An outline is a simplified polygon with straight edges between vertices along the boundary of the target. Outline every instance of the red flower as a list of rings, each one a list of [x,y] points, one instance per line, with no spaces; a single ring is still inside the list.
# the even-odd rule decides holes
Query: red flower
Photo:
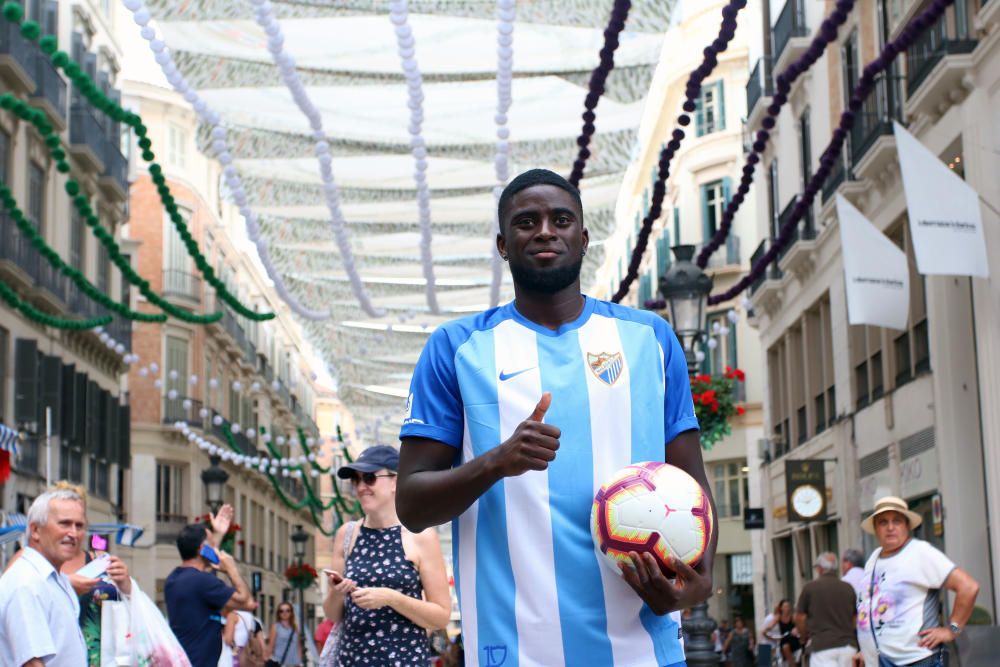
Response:
[[[711,411],[714,413],[718,413],[719,411],[719,406],[718,402],[712,402],[710,406]]]
[[[734,372],[736,379],[742,382],[745,380],[745,375],[743,371],[737,368]]]
[[[746,410],[743,406],[738,406],[737,405],[736,410],[737,415],[741,415],[745,414]]]
[[[698,393],[692,393],[692,398],[693,402],[697,404],[697,403],[701,402],[701,397],[702,395]]]
[[[701,399],[702,403],[707,404],[717,401],[716,396],[716,392],[713,390],[707,390],[702,394]]]
[[[707,384],[711,383],[711,378],[709,375],[705,374],[701,374],[701,375],[696,376],[696,380],[699,382]]]

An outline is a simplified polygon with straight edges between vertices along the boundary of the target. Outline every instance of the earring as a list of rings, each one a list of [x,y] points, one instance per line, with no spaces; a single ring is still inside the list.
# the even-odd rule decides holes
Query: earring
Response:
[[[508,257],[506,254],[502,254],[501,257],[503,261],[508,261]]]
[[[587,252],[586,249],[583,249],[581,253],[581,257],[582,257],[586,256]]]

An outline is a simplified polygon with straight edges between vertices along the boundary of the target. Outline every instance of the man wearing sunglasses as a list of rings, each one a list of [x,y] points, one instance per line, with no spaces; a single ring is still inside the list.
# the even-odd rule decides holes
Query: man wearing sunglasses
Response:
[[[641,461],[665,461],[686,470],[710,493],[702,458],[684,354],[670,326],[659,316],[582,295],[579,275],[589,242],[579,190],[555,173],[537,168],[515,178],[499,197],[497,251],[510,267],[515,293],[514,302],[439,327],[429,338],[414,372],[404,421],[396,502],[399,518],[413,531],[454,519],[455,566],[468,665],[518,664],[523,667],[683,665],[684,655],[673,611],[700,603],[712,593],[711,572],[716,536],[696,570],[675,560],[676,580],[668,580],[650,557],[634,556],[618,577],[598,561],[588,523],[595,490],[622,466]]]

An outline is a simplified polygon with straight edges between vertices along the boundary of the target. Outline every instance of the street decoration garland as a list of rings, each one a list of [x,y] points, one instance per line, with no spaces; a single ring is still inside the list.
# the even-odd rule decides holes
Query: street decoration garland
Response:
[[[588,93],[585,99],[585,110],[582,115],[583,123],[581,133],[577,140],[578,153],[568,180],[578,188],[583,176],[586,163],[591,154],[588,146],[596,130],[595,122],[596,118],[595,110],[604,91],[607,79],[614,66],[614,54],[619,44],[619,37],[624,28],[631,6],[631,0],[615,0],[609,21],[604,32],[604,43],[599,53],[600,61],[597,67],[592,72],[588,87]]]
[[[509,109],[512,103],[513,53],[513,41],[514,21],[516,17],[516,0],[497,0],[496,5],[497,31],[497,101],[494,119],[496,130],[496,139],[494,151],[494,169],[497,183],[494,189],[493,234],[489,241],[491,249],[491,277],[489,303],[491,307],[497,307],[500,297],[500,289],[504,273],[503,262],[496,247],[495,238],[500,230],[498,212],[499,198],[509,178],[510,166],[510,131],[507,126]]]
[[[408,95],[410,147],[414,163],[414,179],[417,199],[420,233],[420,250],[425,289],[426,301],[431,312],[437,314],[441,313],[436,293],[431,241],[432,237],[430,202],[431,196],[427,180],[427,148],[422,132],[424,95],[422,77],[415,56],[415,40],[408,22],[408,0],[391,0],[389,17],[394,27],[397,43],[397,49],[406,81]]]
[[[39,310],[30,304],[20,299],[15,291],[4,280],[0,279],[0,298],[7,302],[9,306],[22,312],[26,317],[43,325],[66,330],[85,330],[110,323],[112,319],[110,315],[100,316],[92,319],[78,320],[65,319],[49,315]]]
[[[161,200],[176,230],[184,242],[189,254],[207,282],[215,288],[219,297],[242,316],[255,320],[273,319],[273,313],[258,313],[248,308],[232,295],[214,273],[189,231],[162,175],[162,169],[156,164],[151,142],[147,136],[147,129],[138,115],[126,110],[102,92],[81,66],[64,51],[59,50],[56,35],[42,35],[39,23],[30,20],[22,22],[24,10],[18,2],[7,2],[0,11],[3,20],[20,25],[20,33],[25,39],[38,42],[39,49],[72,82],[74,89],[87,99],[94,107],[116,122],[124,123],[135,132],[143,160],[151,164],[149,169]],[[128,280],[139,287],[143,294],[160,309],[179,319],[194,323],[204,323],[221,319],[221,312],[202,316],[194,315],[169,303],[150,290],[148,281],[137,275],[122,255],[112,235],[101,226],[78,182],[70,177],[64,186],[74,206],[100,243],[108,250],[110,258]],[[44,118],[36,125],[56,164],[57,172],[68,174],[71,168],[60,145],[59,137]]]
[[[822,23],[820,28],[803,55],[775,77],[776,92],[761,122],[761,129],[757,133],[744,165],[740,184],[735,194],[726,205],[719,227],[709,242],[704,245],[696,260],[697,265],[702,269],[706,267],[712,254],[722,246],[729,234],[736,213],[749,193],[755,168],[764,152],[780,111],[787,101],[787,96],[795,80],[810,69],[821,56],[828,45],[837,39],[838,28],[845,23],[855,4],[855,0],[838,0],[833,11]]]
[[[768,265],[774,262],[795,237],[797,226],[810,207],[837,160],[841,156],[843,145],[855,120],[855,114],[861,110],[864,101],[873,88],[875,76],[889,68],[896,56],[911,46],[921,34],[937,22],[954,0],[934,0],[929,6],[909,22],[896,39],[888,42],[877,57],[865,66],[829,143],[822,153],[817,171],[811,177],[804,191],[796,202],[788,219],[780,226],[778,235],[769,248],[737,283],[724,292],[709,296],[708,303],[712,305],[729,300],[738,295],[762,276]]]
[[[699,374],[690,377],[690,384],[696,415],[700,429],[699,437],[703,449],[709,450],[720,440],[731,433],[730,419],[745,414],[745,408],[734,401],[737,383],[742,383],[745,379],[744,371],[727,367],[722,375]]]
[[[673,130],[671,138],[660,154],[657,178],[653,186],[653,194],[649,209],[642,222],[626,275],[622,279],[617,290],[611,300],[617,303],[628,294],[629,288],[638,276],[640,265],[647,246],[654,221],[660,217],[671,161],[686,134],[682,128],[691,122],[690,114],[696,110],[702,82],[711,74],[718,62],[717,58],[720,53],[724,52],[735,35],[737,24],[736,17],[738,13],[746,4],[746,0],[731,0],[722,10],[722,19],[718,36],[709,46],[705,47],[703,61],[690,75],[686,84],[685,101],[682,106],[683,111],[677,118],[678,127]]]

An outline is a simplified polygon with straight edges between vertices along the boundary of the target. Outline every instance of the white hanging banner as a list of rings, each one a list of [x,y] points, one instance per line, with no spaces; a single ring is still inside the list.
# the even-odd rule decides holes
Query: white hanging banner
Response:
[[[953,172],[901,125],[893,123],[917,268],[922,275],[961,275],[988,277],[989,273],[978,194],[971,186]]]
[[[837,193],[836,206],[841,238],[849,321],[851,325],[873,325],[901,330],[906,328],[909,308],[909,272],[905,253],[871,223],[844,197]]]

